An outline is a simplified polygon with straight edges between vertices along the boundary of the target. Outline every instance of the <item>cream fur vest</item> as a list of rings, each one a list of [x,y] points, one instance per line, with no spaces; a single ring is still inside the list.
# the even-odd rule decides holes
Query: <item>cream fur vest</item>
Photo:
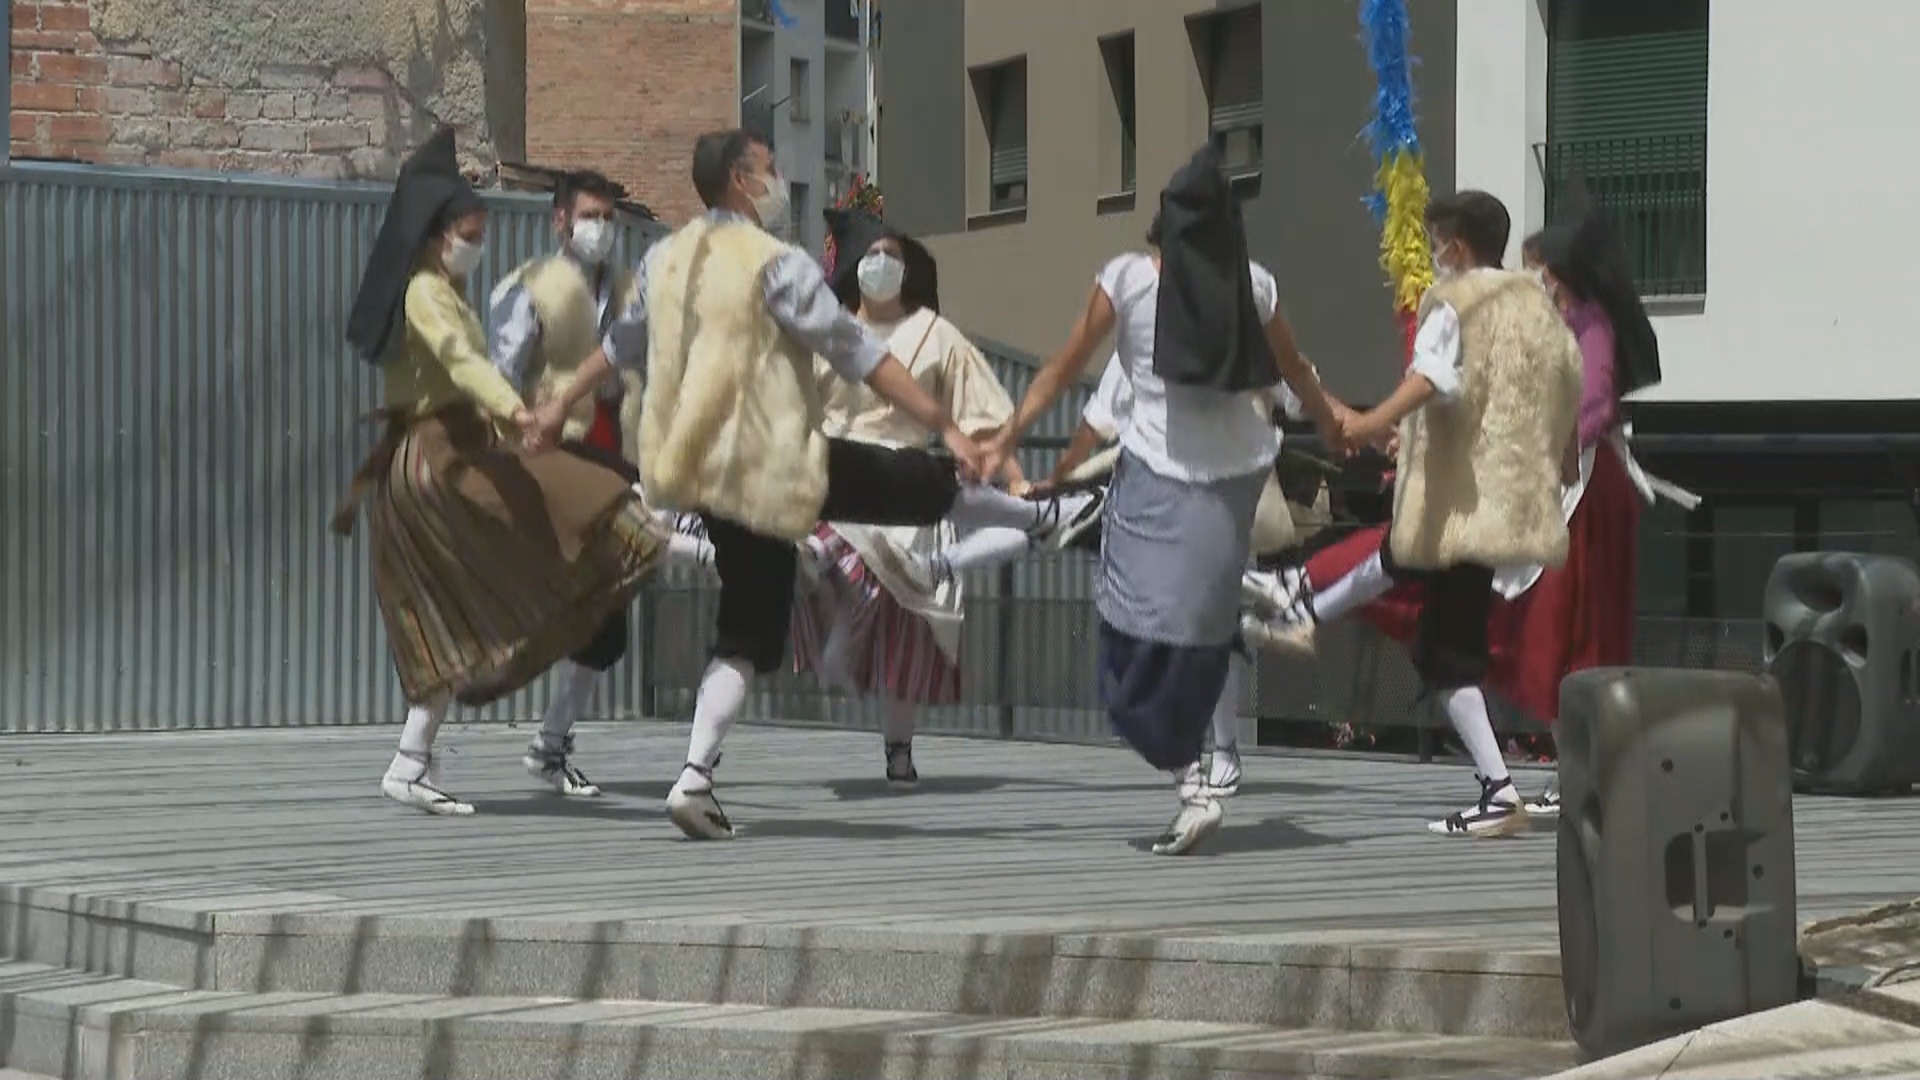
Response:
[[[1581,359],[1577,343],[1545,291],[1528,275],[1487,270],[1434,285],[1422,300],[1422,320],[1441,302],[1454,307],[1461,324],[1462,394],[1452,403],[1431,402],[1401,422],[1396,496],[1390,533],[1392,558],[1410,569],[1436,569],[1467,562],[1494,567],[1525,564],[1560,565],[1566,558],[1568,541],[1559,483],[1562,454],[1573,434],[1581,388]]]
[[[496,295],[517,284],[525,287],[541,328],[536,362],[529,374],[533,382],[533,399],[535,403],[559,397],[571,383],[583,362],[600,346],[601,324],[591,283],[574,260],[552,254],[523,264],[495,288]],[[561,434],[564,439],[582,439],[593,423],[594,399],[588,396],[578,401],[566,418]],[[630,272],[609,268],[613,278],[609,304],[617,312],[624,309],[634,296],[634,282]]]
[[[666,508],[707,510],[767,536],[796,540],[813,532],[827,491],[827,442],[821,430],[823,410],[814,385],[812,354],[786,336],[769,314],[760,285],[762,272],[787,246],[754,225],[701,219],[677,230],[652,258],[647,300],[649,331],[648,371],[642,412],[640,469],[649,499]]]

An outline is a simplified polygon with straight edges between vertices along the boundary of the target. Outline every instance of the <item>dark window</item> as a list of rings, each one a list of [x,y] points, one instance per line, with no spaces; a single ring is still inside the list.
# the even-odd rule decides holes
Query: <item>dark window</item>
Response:
[[[977,101],[985,123],[989,152],[989,211],[1019,210],[1027,205],[1028,164],[1027,159],[1027,81],[1026,60],[1022,57],[974,71],[974,81]]]
[[[1118,187],[1112,190],[1119,192],[1133,192],[1137,183],[1135,74],[1135,37],[1131,32],[1103,39],[1100,46],[1110,90],[1115,124]]]
[[[1252,5],[1189,20],[1189,32],[1208,100],[1210,137],[1222,152],[1223,164],[1230,177],[1257,176],[1263,165],[1264,76],[1262,62],[1262,27],[1260,6]]]

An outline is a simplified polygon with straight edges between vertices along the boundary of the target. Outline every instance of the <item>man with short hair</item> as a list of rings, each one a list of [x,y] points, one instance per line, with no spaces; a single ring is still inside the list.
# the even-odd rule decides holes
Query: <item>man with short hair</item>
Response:
[[[498,283],[489,301],[490,359],[533,408],[549,438],[557,437],[561,448],[620,474],[632,485],[639,473],[622,455],[621,413],[637,414],[638,385],[623,389],[621,381],[607,380],[598,395],[567,396],[584,363],[597,353],[608,326],[634,296],[634,274],[608,261],[616,239],[615,205],[623,190],[600,173],[586,170],[562,174],[555,185],[553,225],[561,250],[526,262]],[[523,760],[528,772],[563,796],[595,796],[600,792],[571,761],[573,727],[585,709],[602,674],[626,654],[629,632],[625,610],[607,619],[588,646],[558,666],[558,683],[540,728]],[[676,530],[670,541],[669,555],[679,561],[699,561],[701,541]],[[655,515],[672,529],[671,515]]]
[[[1392,520],[1380,553],[1382,568],[1396,582],[1419,580],[1426,589],[1411,657],[1418,672],[1437,698],[1473,758],[1482,791],[1476,804],[1429,824],[1430,831],[1447,836],[1498,836],[1524,827],[1526,821],[1489,717],[1482,685],[1489,665],[1488,622],[1496,567],[1562,564],[1569,545],[1560,489],[1570,465],[1577,480],[1579,450],[1575,423],[1582,384],[1582,361],[1577,343],[1551,299],[1530,275],[1501,269],[1511,223],[1505,205],[1485,191],[1466,191],[1432,201],[1426,212],[1438,278],[1423,298],[1411,367],[1397,390],[1375,409],[1347,421],[1345,434],[1351,442],[1383,444],[1398,431],[1398,459]]]
[[[694,839],[731,839],[733,827],[713,795],[713,773],[724,737],[744,708],[751,676],[776,671],[785,656],[800,542],[823,520],[880,525],[929,525],[948,518],[960,529],[1004,526],[1051,533],[1066,519],[1098,509],[1092,498],[1031,502],[982,485],[963,485],[954,463],[921,449],[897,449],[827,437],[821,429],[823,407],[814,376],[814,355],[824,358],[838,377],[860,382],[940,437],[964,474],[976,473],[981,451],[875,336],[835,297],[817,260],[779,237],[787,225],[789,191],[764,137],[739,129],[703,134],[695,145],[691,178],[708,212],[652,247],[642,265],[635,301],[615,323],[604,348],[616,367],[646,370],[640,462],[646,490],[660,505],[700,512],[715,550],[721,586],[716,643],[698,693],[687,762],[667,801],[674,825]]]

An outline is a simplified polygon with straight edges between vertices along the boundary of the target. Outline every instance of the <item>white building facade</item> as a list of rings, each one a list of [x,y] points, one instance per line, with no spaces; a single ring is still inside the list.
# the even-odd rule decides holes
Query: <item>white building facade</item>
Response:
[[[1501,197],[1515,213],[1512,264],[1524,235],[1566,215],[1567,190],[1575,175],[1626,233],[1638,276],[1660,332],[1666,381],[1644,397],[1659,402],[1920,401],[1920,364],[1914,345],[1914,251],[1920,250],[1920,210],[1908,194],[1920,148],[1908,68],[1913,42],[1920,39],[1920,2],[1875,0],[1458,0],[1456,188],[1483,188]]]

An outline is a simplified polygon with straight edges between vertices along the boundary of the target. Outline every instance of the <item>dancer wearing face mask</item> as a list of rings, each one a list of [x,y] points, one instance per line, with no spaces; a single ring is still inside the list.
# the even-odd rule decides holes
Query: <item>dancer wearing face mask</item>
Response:
[[[647,492],[663,506],[700,511],[715,549],[720,589],[716,643],[697,696],[688,759],[666,803],[671,821],[692,839],[728,839],[735,834],[712,789],[722,741],[743,710],[752,675],[777,670],[786,651],[801,544],[822,520],[869,525],[930,526],[949,518],[959,530],[998,526],[1028,530],[1056,518],[1060,510],[981,485],[962,485],[962,475],[979,476],[980,450],[881,339],[842,305],[811,255],[779,238],[786,226],[788,192],[764,137],[738,129],[701,135],[693,154],[692,181],[708,212],[651,248],[642,264],[637,299],[616,323],[606,343],[614,366],[646,370],[640,464]],[[917,448],[895,448],[827,436],[813,362],[818,354],[841,379],[862,384],[944,443],[958,463]]]
[[[622,411],[637,421],[639,386],[606,379],[599,394],[567,395],[581,365],[596,351],[614,316],[632,300],[634,275],[609,261],[616,237],[614,215],[621,189],[598,172],[580,171],[562,175],[555,187],[553,222],[561,250],[525,263],[497,284],[490,299],[490,353],[495,366],[534,406],[545,437],[558,437],[561,449],[618,472],[631,484],[639,481],[638,470],[622,456]],[[625,610],[607,619],[587,647],[559,665],[554,693],[523,763],[531,775],[563,796],[596,796],[601,792],[573,762],[573,727],[585,709],[601,676],[626,654],[630,633]],[[669,542],[669,557],[680,562],[711,565],[710,546],[684,528],[675,530]],[[674,516],[657,511],[656,518],[672,528]]]
[[[1397,583],[1418,582],[1424,590],[1412,651],[1413,665],[1439,701],[1472,757],[1481,782],[1478,802],[1429,825],[1434,833],[1453,836],[1502,835],[1524,825],[1523,810],[1493,729],[1482,687],[1490,666],[1489,623],[1497,568],[1525,565],[1557,566],[1567,558],[1568,535],[1562,511],[1561,487],[1578,473],[1577,411],[1582,385],[1579,347],[1544,291],[1528,275],[1500,269],[1511,223],[1503,203],[1486,192],[1469,191],[1433,201],[1426,212],[1439,278],[1423,299],[1411,368],[1399,388],[1375,409],[1347,421],[1345,435],[1354,443],[1385,444],[1398,431],[1398,463],[1392,520],[1377,556],[1385,577]]]
[[[796,610],[793,628],[796,670],[814,672],[826,682],[885,703],[882,726],[886,779],[895,790],[909,790],[919,782],[911,748],[918,708],[959,701],[959,652],[963,607],[962,571],[1018,556],[1037,535],[1053,543],[1071,540],[1072,528],[1054,528],[1052,517],[1030,529],[988,527],[956,537],[952,524],[899,528],[825,521],[804,544],[822,588],[811,589]],[[1009,419],[1013,406],[985,358],[958,329],[939,314],[936,262],[924,246],[866,212],[833,210],[826,214],[839,258],[828,278],[838,298],[901,360],[910,376],[951,414],[963,433],[976,438],[993,433]],[[893,448],[923,445],[930,435],[914,418],[864,385],[837,378],[827,360],[816,358],[815,368],[828,436]],[[1093,521],[1099,496],[1081,493],[1058,501],[1056,516],[1070,523]],[[1009,465],[1008,481],[1024,486],[1017,466]]]
[[[1602,216],[1590,215],[1576,226],[1558,226],[1529,237],[1521,246],[1525,268],[1552,295],[1580,344],[1583,378],[1578,424],[1580,455],[1577,479],[1561,492],[1570,539],[1564,565],[1503,567],[1493,577],[1488,683],[1528,716],[1549,723],[1557,718],[1559,685],[1566,675],[1588,668],[1631,664],[1637,531],[1640,504],[1663,496],[1690,510],[1699,497],[1644,472],[1629,453],[1627,427],[1619,421],[1622,397],[1659,381],[1658,341],[1633,286],[1624,245]],[[1322,588],[1317,592],[1283,583],[1267,590],[1268,596],[1292,593],[1269,610],[1295,632],[1311,633],[1312,625],[1357,613],[1397,640],[1411,642],[1417,630],[1423,591],[1417,582],[1396,585],[1381,567],[1377,532],[1371,549],[1357,551],[1358,564],[1332,550],[1311,566]],[[1529,815],[1551,817],[1559,812],[1559,794],[1551,787],[1522,801]]]
[[[386,797],[435,814],[471,814],[473,807],[442,789],[435,774],[432,744],[450,703],[483,705],[522,688],[567,655],[580,653],[606,622],[619,618],[666,551],[666,535],[621,475],[567,453],[545,453],[538,420],[511,384],[489,362],[480,322],[464,297],[466,282],[481,261],[487,216],[484,204],[457,171],[452,128],[443,128],[403,165],[351,313],[347,338],[359,357],[382,368],[386,432],[360,469],[331,526],[349,536],[361,503],[367,507],[375,589],[409,709],[398,750],[381,783]],[[518,448],[500,431],[503,427],[519,436]]]

